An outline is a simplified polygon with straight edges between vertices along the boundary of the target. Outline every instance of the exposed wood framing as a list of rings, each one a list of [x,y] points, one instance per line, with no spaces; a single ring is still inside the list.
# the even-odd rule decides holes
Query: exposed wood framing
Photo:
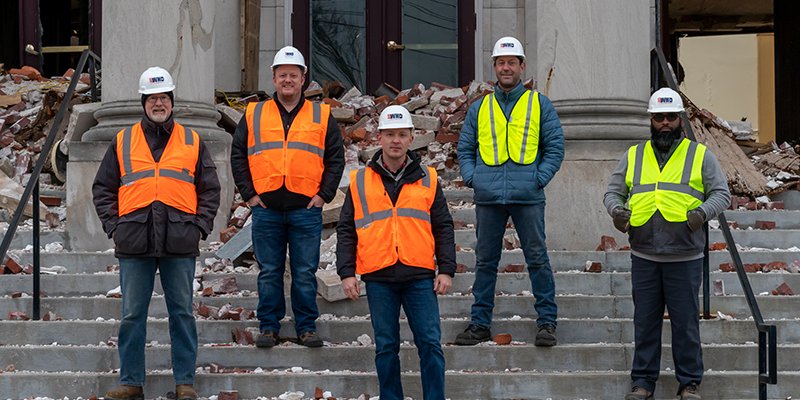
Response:
[[[261,13],[260,0],[240,0],[241,38],[242,91],[258,91],[259,67],[259,47],[260,25],[260,15]]]

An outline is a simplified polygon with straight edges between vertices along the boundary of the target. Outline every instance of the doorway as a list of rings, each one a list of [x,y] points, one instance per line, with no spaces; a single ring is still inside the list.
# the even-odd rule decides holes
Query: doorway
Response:
[[[294,0],[292,20],[295,46],[305,54],[309,63],[309,79],[321,83],[325,81],[340,81],[348,87],[355,86],[365,93],[373,93],[384,82],[398,89],[408,88],[419,82],[429,87],[432,82],[454,87],[467,85],[474,77],[474,45],[475,25],[474,0],[404,0],[398,1],[376,0]]]

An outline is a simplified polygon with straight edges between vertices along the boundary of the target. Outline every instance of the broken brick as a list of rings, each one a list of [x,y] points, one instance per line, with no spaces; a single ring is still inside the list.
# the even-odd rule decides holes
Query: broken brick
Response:
[[[16,292],[11,294],[11,298],[20,298],[22,296],[22,292]]]
[[[238,233],[238,229],[234,226],[231,226],[221,231],[219,235],[220,235],[220,241],[224,243],[226,243],[231,239]]]
[[[739,225],[737,221],[728,221],[727,223],[729,228],[732,229],[739,229]]]
[[[354,142],[359,142],[366,139],[367,134],[367,130],[363,128],[359,129],[357,129],[351,132],[350,135],[350,139]]]
[[[505,345],[510,344],[512,340],[512,336],[510,334],[506,333],[501,333],[503,334],[498,334],[494,335],[493,340],[496,344],[501,345]]]
[[[21,311],[9,311],[7,320],[12,321],[24,321],[29,320],[25,312]]]
[[[210,365],[210,373],[222,373],[226,370],[222,366],[216,363],[212,362],[208,365]]]
[[[110,265],[105,268],[107,268],[107,272],[119,272],[119,265]]]
[[[48,213],[45,215],[45,219],[48,227],[52,229],[57,228],[60,224],[60,218],[58,214],[54,213]]]
[[[757,263],[754,263],[750,264],[743,264],[744,269],[746,273],[755,273],[761,270],[761,265]]]
[[[232,335],[233,342],[234,342],[240,345],[254,345],[253,337],[251,332],[236,328],[231,331]]]
[[[770,202],[766,203],[765,209],[770,210],[784,210],[785,208],[785,203],[782,201],[776,201],[774,202]]]
[[[229,293],[238,291],[238,286],[236,281],[236,277],[230,277],[220,278],[202,282],[204,290],[208,288],[212,288],[214,293]]]
[[[505,250],[512,250],[521,248],[521,243],[519,238],[516,233],[511,233],[503,237]]]
[[[723,272],[733,272],[735,271],[735,267],[733,263],[731,262],[727,263],[724,263],[719,265],[720,270]]]
[[[29,264],[25,264],[27,265],[23,268],[22,272],[28,275],[32,275],[34,273],[34,269],[33,265]]]
[[[757,209],[757,203],[755,202],[749,202],[745,204],[747,210],[752,211]]]
[[[716,296],[721,296],[725,295],[724,282],[723,280],[719,279],[713,281],[713,294]]]
[[[240,316],[240,320],[248,320],[254,318],[255,318],[255,313],[253,310],[243,309],[240,313],[239,318]]]
[[[723,242],[717,242],[710,245],[709,248],[710,251],[718,251],[723,250],[726,248],[727,244]]]
[[[774,261],[769,263],[762,267],[762,272],[768,272],[778,270],[786,270],[787,267],[787,263],[779,261]]]
[[[614,238],[610,236],[601,236],[601,245],[602,251],[607,251],[605,252],[613,251],[617,251],[619,248]]]
[[[54,321],[58,318],[56,318],[56,314],[52,311],[49,311],[42,317],[42,321]]]
[[[453,220],[455,230],[462,230],[466,228],[466,224],[464,221],[458,220]]]
[[[6,260],[5,264],[6,268],[6,273],[17,274],[23,271],[22,267],[17,263],[17,262],[14,258],[10,257]]]
[[[452,134],[445,132],[442,131],[443,127],[436,136],[436,141],[440,143],[457,143],[459,140],[460,135],[458,134]]]
[[[62,201],[63,200],[59,197],[55,196],[41,196],[40,194],[40,200],[45,206],[52,207],[57,207],[61,205]]]
[[[334,107],[342,107],[342,103],[337,100],[329,98],[324,98],[322,101],[322,103],[331,105],[332,109]]]
[[[776,227],[776,223],[773,221],[763,221],[757,220],[754,225],[754,229],[767,230],[774,230]]]
[[[456,273],[463,273],[467,272],[467,266],[464,264],[459,263],[457,264]]]
[[[794,260],[789,264],[787,266],[787,271],[788,271],[792,273],[796,273],[800,272],[800,260]]]
[[[315,389],[315,393],[314,398],[315,400],[319,400],[323,398],[323,391],[321,388],[317,387]]]
[[[784,282],[776,289],[779,296],[780,295],[785,295],[794,296],[795,294],[788,285]]]
[[[586,264],[584,271],[585,272],[598,273],[602,272],[602,264],[599,262],[595,262],[587,261]]]
[[[207,297],[212,296],[214,292],[212,287],[208,287],[204,288],[201,294],[202,296]]]
[[[238,400],[238,391],[236,390],[232,390],[230,391],[220,391],[217,397],[217,400]]]
[[[520,272],[524,272],[525,268],[526,267],[522,264],[509,264],[504,267],[503,272],[507,273],[511,273],[515,272],[519,273]]]

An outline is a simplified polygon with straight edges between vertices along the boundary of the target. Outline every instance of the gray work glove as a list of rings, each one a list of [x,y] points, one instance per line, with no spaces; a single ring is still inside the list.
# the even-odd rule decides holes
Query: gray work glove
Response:
[[[687,225],[690,230],[694,232],[702,228],[706,219],[706,215],[703,210],[699,208],[695,208],[687,212]]]
[[[630,223],[631,211],[622,206],[618,206],[612,210],[612,216],[614,225],[616,229],[623,233],[627,232],[630,227]]]

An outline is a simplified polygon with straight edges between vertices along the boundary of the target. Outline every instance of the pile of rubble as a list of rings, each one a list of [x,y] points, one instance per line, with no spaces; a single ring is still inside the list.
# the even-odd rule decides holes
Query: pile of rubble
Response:
[[[0,63],[0,172],[0,209],[6,210],[0,216],[0,220],[9,219],[9,214],[15,211],[24,188],[30,179],[33,167],[41,155],[48,158],[39,179],[43,191],[63,191],[65,177],[61,171],[53,166],[55,153],[42,154],[42,148],[54,122],[55,117],[62,103],[71,80],[75,72],[71,69],[61,77],[45,78],[34,68],[27,66],[17,69],[6,70]],[[56,228],[65,216],[64,209],[55,209],[46,207],[60,207],[60,198],[53,196],[53,198],[43,198],[40,207],[40,215],[50,228]],[[89,103],[91,99],[86,93],[89,89],[89,74],[83,73],[79,78],[75,93],[69,101],[69,112],[75,104]],[[70,120],[67,115],[60,123],[56,139],[64,138]],[[32,216],[32,203],[25,210],[25,216]]]

